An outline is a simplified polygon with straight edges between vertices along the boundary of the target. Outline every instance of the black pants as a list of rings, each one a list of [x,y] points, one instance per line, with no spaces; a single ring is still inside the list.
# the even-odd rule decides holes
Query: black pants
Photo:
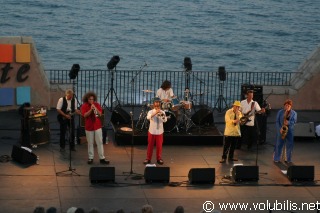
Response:
[[[252,148],[252,145],[257,143],[257,130],[256,126],[250,126],[244,125],[241,127],[242,143],[247,143],[247,148],[250,149]],[[241,148],[241,145],[240,146]]]
[[[222,159],[226,159],[228,155],[229,152],[229,157],[227,158],[232,159],[233,159],[234,155],[234,151],[237,143],[239,141],[240,137],[230,136],[224,136],[224,141],[223,152]]]
[[[70,141],[70,149],[74,148],[75,146],[75,127],[74,120],[73,118],[70,120],[67,119],[59,122],[60,124],[60,148],[62,148],[64,149],[66,144],[66,140],[65,135],[66,137],[66,133],[68,130],[68,126],[70,130],[70,138],[67,138],[68,141]]]

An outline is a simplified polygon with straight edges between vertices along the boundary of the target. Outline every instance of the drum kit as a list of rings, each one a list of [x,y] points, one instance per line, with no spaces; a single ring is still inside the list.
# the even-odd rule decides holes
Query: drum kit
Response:
[[[178,133],[180,129],[185,130],[187,132],[191,127],[195,125],[192,121],[191,118],[192,101],[187,98],[181,102],[177,96],[176,96],[171,99],[172,100],[166,101],[161,101],[160,106],[161,110],[165,111],[166,116],[168,121],[164,123],[164,132],[171,132],[175,129]],[[139,130],[148,129],[149,127],[149,122],[147,119],[147,115],[148,111],[154,108],[152,99],[149,102],[148,98],[142,105],[142,109],[137,123],[136,122],[136,126]],[[153,95],[155,91],[147,90],[141,90],[148,94]]]

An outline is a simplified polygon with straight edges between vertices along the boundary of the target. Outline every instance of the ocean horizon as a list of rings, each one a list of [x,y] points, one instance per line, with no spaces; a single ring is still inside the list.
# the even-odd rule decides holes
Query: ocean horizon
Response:
[[[282,0],[278,1],[272,0],[260,1],[250,0],[244,1],[206,0],[199,1],[195,0],[153,1],[148,0],[126,1],[104,1],[100,0],[88,2],[82,0],[78,1],[20,0],[12,0],[8,1],[0,0],[1,6],[0,20],[1,28],[0,36],[32,36],[46,70],[69,70],[73,64],[79,64],[82,69],[107,69],[107,63],[113,55],[118,55],[121,59],[116,69],[127,70],[137,70],[147,63],[147,70],[183,70],[183,57],[190,57],[195,71],[217,71],[219,66],[225,66],[227,71],[242,72],[293,72],[320,43],[320,31],[319,16],[320,2],[303,0],[296,1]]]

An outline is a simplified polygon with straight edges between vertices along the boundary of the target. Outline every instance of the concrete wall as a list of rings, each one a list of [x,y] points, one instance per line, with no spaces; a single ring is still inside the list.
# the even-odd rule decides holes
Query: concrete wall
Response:
[[[9,71],[8,76],[10,80],[0,85],[1,88],[15,88],[23,86],[31,86],[31,95],[30,93],[31,101],[31,105],[45,106],[49,107],[50,103],[50,84],[46,75],[40,58],[38,54],[37,49],[33,40],[32,37],[21,37],[16,36],[14,37],[0,37],[0,44],[30,44],[31,48],[31,56],[30,69],[28,73],[28,79],[23,82],[17,82],[16,77],[17,71],[21,66],[23,64],[14,62],[10,64],[13,69]],[[3,111],[11,109],[16,109],[20,107],[16,105],[11,106],[4,106],[0,107],[0,110]],[[7,64],[0,63],[0,70]]]
[[[292,86],[288,87],[280,86],[272,86],[274,87],[266,86],[264,88],[264,96],[271,94],[268,99],[268,101],[274,109],[278,109],[282,107],[285,100],[288,99],[293,99],[293,108],[299,110],[320,110],[320,47],[317,47],[309,56],[305,61],[301,63],[294,76],[292,77],[291,82]]]

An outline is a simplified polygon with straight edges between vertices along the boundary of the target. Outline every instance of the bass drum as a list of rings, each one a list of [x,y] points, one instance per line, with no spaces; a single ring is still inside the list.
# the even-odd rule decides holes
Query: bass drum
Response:
[[[167,122],[164,123],[164,131],[166,132],[170,132],[174,130],[176,126],[177,122],[177,120],[175,114],[169,111],[166,111],[165,113],[167,118]]]

